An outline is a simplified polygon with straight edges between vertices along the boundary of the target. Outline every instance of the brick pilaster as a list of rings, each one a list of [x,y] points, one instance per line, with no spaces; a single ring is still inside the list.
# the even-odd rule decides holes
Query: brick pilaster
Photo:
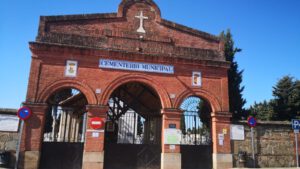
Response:
[[[180,122],[182,113],[183,112],[177,109],[163,109],[162,113],[163,117],[162,132],[162,145],[161,164],[161,169],[181,169],[181,160],[180,145],[171,145],[176,147],[174,148],[176,149],[171,148],[169,144],[165,144],[164,141],[165,143],[164,133],[165,129],[168,129],[170,125],[176,125],[176,129],[180,129]]]
[[[212,130],[213,150],[213,168],[218,169],[232,168],[232,156],[231,151],[230,134],[231,114],[232,113],[226,112],[215,112],[213,113],[212,114]],[[219,139],[219,135],[223,135],[223,141]]]
[[[90,127],[89,123],[90,119],[94,117],[98,117],[102,118],[106,121],[106,114],[108,110],[108,106],[98,105],[87,105],[87,109],[88,113],[87,118],[86,136],[84,149],[83,162],[83,169],[95,168],[102,169],[104,164],[104,137],[105,125],[103,125],[103,128],[98,130],[94,130]],[[93,132],[96,132],[100,135],[97,137],[93,137]]]
[[[45,119],[45,115],[48,107],[47,104],[43,103],[24,103],[23,105],[29,108],[32,112],[32,114],[30,118],[24,121],[24,125],[22,133],[21,143],[20,147],[19,166],[18,168],[23,169],[37,169],[39,166],[40,157],[41,151],[41,147],[43,140],[43,135]]]

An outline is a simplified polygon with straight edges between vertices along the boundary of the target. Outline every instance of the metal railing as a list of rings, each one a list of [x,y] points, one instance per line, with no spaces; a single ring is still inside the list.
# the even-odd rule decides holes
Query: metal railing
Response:
[[[44,137],[43,141],[46,142],[84,142],[85,137],[86,123],[86,114],[79,114],[74,112],[74,109],[70,108],[60,107],[53,106],[46,117],[46,121],[44,133]]]

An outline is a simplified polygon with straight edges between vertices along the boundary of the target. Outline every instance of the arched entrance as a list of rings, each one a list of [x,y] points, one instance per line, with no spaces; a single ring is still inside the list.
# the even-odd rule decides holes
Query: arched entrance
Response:
[[[190,96],[183,100],[180,106],[180,108],[183,112],[181,119],[181,124],[180,128],[182,133],[181,147],[182,163],[182,169],[212,169],[212,141],[211,130],[212,126],[211,119],[211,112],[212,110],[210,104],[204,99],[200,97],[194,96]]]
[[[32,109],[32,117],[24,121],[23,137],[20,146],[20,168],[38,168],[40,161],[42,166],[49,164],[50,168],[75,168],[82,165],[82,169],[95,169],[100,168],[115,169],[159,168],[163,169],[200,168],[204,166],[211,168],[211,155],[213,159],[214,169],[232,168],[232,158],[230,134],[231,112],[229,112],[228,81],[228,71],[230,64],[224,56],[224,43],[219,37],[161,19],[160,10],[152,0],[122,0],[117,13],[84,15],[43,16],[40,21],[39,30],[36,41],[30,43],[30,47],[32,59],[28,87],[28,91],[24,105]],[[180,111],[180,106],[184,99],[193,95],[201,96],[210,102],[205,106],[213,111],[203,119],[203,110],[193,109],[191,113],[184,107]],[[72,127],[64,128],[65,133],[78,133],[65,139],[60,129],[62,122],[67,119],[66,123],[70,125],[74,114],[80,122],[74,125],[79,125],[78,131]],[[52,102],[57,93],[72,88],[82,91],[67,98]],[[85,115],[88,122],[96,118],[106,121],[106,125],[96,130],[89,124],[83,125]],[[58,145],[74,145],[79,144],[78,154],[75,147],[66,150],[69,154],[60,159],[64,146],[57,149]],[[85,134],[84,152],[82,160],[76,155],[82,155],[83,142],[77,139]],[[61,163],[71,165],[66,167],[52,167]],[[81,92],[83,96],[76,102],[72,102]],[[204,123],[211,132],[204,130]],[[55,146],[47,149],[46,144]],[[180,127],[181,120],[185,126]],[[86,132],[82,131],[86,125]],[[205,132],[210,135],[201,135]],[[182,144],[180,128],[182,132]]]
[[[105,147],[104,168],[107,169],[151,169],[160,169],[161,139],[161,131],[162,127],[161,112],[161,103],[157,93],[150,87],[143,83],[137,82],[128,82],[118,87],[111,95],[108,103],[109,107],[109,111],[107,113],[107,118],[105,134]]]
[[[87,100],[83,93],[76,89],[72,88],[66,88],[56,91],[47,99],[48,109],[46,112],[45,117],[44,129],[42,147],[41,152],[41,156],[40,169],[63,169],[68,168],[77,169],[81,169],[82,165],[82,161],[86,126],[86,110]]]

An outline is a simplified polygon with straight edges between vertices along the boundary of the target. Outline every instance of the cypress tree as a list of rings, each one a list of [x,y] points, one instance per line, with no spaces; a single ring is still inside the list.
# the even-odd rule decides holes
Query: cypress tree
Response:
[[[239,70],[238,68],[238,64],[235,60],[235,54],[242,51],[241,50],[240,48],[235,47],[233,39],[230,30],[227,30],[226,33],[222,32],[221,34],[221,38],[223,39],[225,43],[225,47],[224,52],[226,60],[227,61],[231,63],[230,68],[228,72],[228,76],[229,98],[229,108],[231,113],[232,111],[233,115],[233,120],[238,120],[242,118],[242,117],[246,118],[243,107],[246,102],[246,100],[242,97],[242,93],[244,89],[244,86],[242,86],[241,87],[243,70]]]

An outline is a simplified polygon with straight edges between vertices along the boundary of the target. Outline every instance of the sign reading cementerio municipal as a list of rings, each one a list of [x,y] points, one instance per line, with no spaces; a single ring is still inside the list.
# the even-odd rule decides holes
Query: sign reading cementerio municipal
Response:
[[[174,74],[174,66],[170,65],[156,64],[149,63],[133,62],[117,60],[102,59],[101,58],[99,62],[99,66],[100,68],[117,69],[133,71],[150,72],[157,73]]]

